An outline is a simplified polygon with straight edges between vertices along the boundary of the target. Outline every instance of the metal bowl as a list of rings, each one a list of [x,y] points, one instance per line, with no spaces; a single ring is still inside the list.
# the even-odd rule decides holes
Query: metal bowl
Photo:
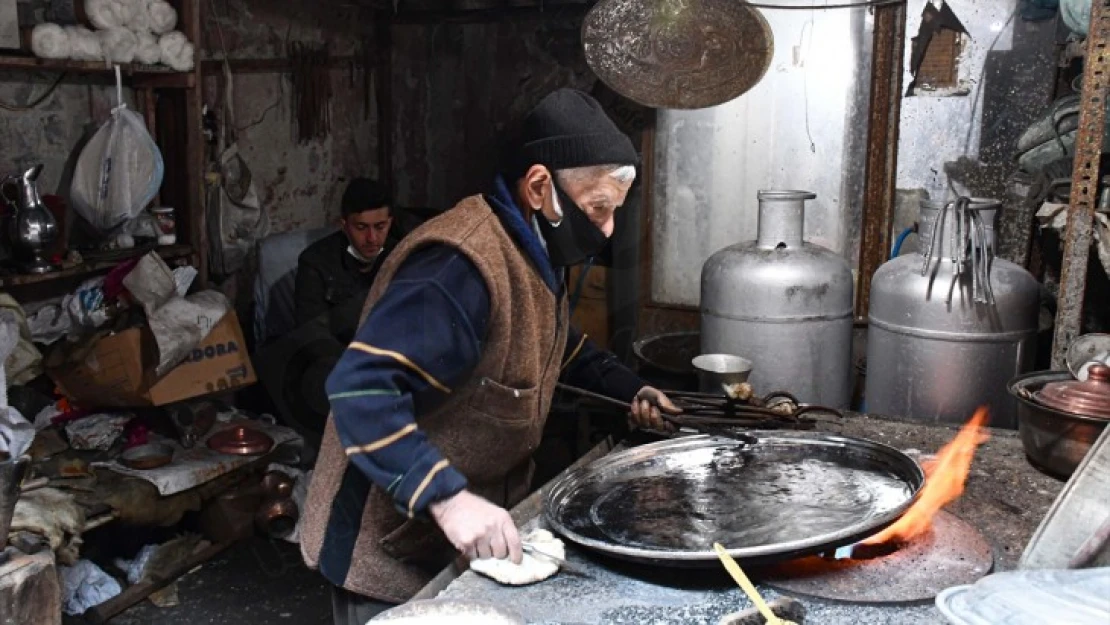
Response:
[[[724,387],[730,385],[746,382],[751,374],[754,366],[750,360],[731,354],[702,354],[692,359],[692,364],[698,373],[700,392],[719,394],[725,394]]]
[[[136,470],[148,470],[165,466],[172,461],[174,450],[172,446],[164,443],[148,443],[124,450],[119,459],[120,464]]]
[[[1019,430],[1025,452],[1030,462],[1045,472],[1061,479],[1069,478],[1085,457],[1108,423],[1107,419],[1065,412],[1043,405],[1034,399],[1034,394],[1049,383],[1072,380],[1070,371],[1041,371],[1014,377],[1007,386],[1008,392],[1018,400],[1018,416]]]

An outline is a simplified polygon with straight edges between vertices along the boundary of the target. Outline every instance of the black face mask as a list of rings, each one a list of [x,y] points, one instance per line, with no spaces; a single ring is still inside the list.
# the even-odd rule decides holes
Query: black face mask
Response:
[[[562,223],[556,228],[541,214],[537,215],[540,229],[546,242],[549,256],[554,265],[566,267],[582,263],[588,258],[598,255],[603,250],[608,239],[605,235],[558,185],[553,184],[555,191],[564,215]]]

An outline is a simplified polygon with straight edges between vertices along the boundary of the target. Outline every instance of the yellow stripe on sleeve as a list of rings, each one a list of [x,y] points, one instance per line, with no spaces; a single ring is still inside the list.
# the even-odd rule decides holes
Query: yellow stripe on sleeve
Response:
[[[354,349],[368,353],[373,355],[389,357],[412,370],[425,380],[428,384],[446,394],[452,393],[450,389],[435,378],[404,355],[398,352],[379,348],[360,342],[352,342],[349,346],[350,349]]]

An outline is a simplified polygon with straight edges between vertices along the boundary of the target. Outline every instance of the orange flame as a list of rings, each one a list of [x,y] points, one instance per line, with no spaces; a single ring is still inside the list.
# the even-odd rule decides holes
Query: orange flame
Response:
[[[879,533],[864,540],[863,544],[881,544],[889,542],[904,542],[929,530],[933,518],[939,510],[962,494],[976,448],[990,437],[984,426],[990,413],[986,407],[980,407],[968,423],[963,426],[957,436],[940,450],[933,460],[921,463],[927,479],[917,501],[898,521]]]

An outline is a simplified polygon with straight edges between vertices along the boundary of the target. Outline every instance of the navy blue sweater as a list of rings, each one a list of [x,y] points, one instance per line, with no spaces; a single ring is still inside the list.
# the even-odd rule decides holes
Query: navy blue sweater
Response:
[[[352,463],[369,479],[390,493],[398,510],[411,517],[424,514],[429,504],[457,493],[467,486],[466,478],[444,461],[442,454],[415,425],[415,416],[431,411],[447,399],[445,391],[467,381],[480,360],[489,322],[490,293],[476,266],[457,249],[441,244],[415,250],[404,262],[326,382],[337,434]],[[629,402],[644,384],[611,353],[599,349],[572,326],[565,351],[563,381]],[[515,203],[501,178],[486,198],[508,232],[557,296],[563,290],[562,272],[553,268],[540,240]]]

